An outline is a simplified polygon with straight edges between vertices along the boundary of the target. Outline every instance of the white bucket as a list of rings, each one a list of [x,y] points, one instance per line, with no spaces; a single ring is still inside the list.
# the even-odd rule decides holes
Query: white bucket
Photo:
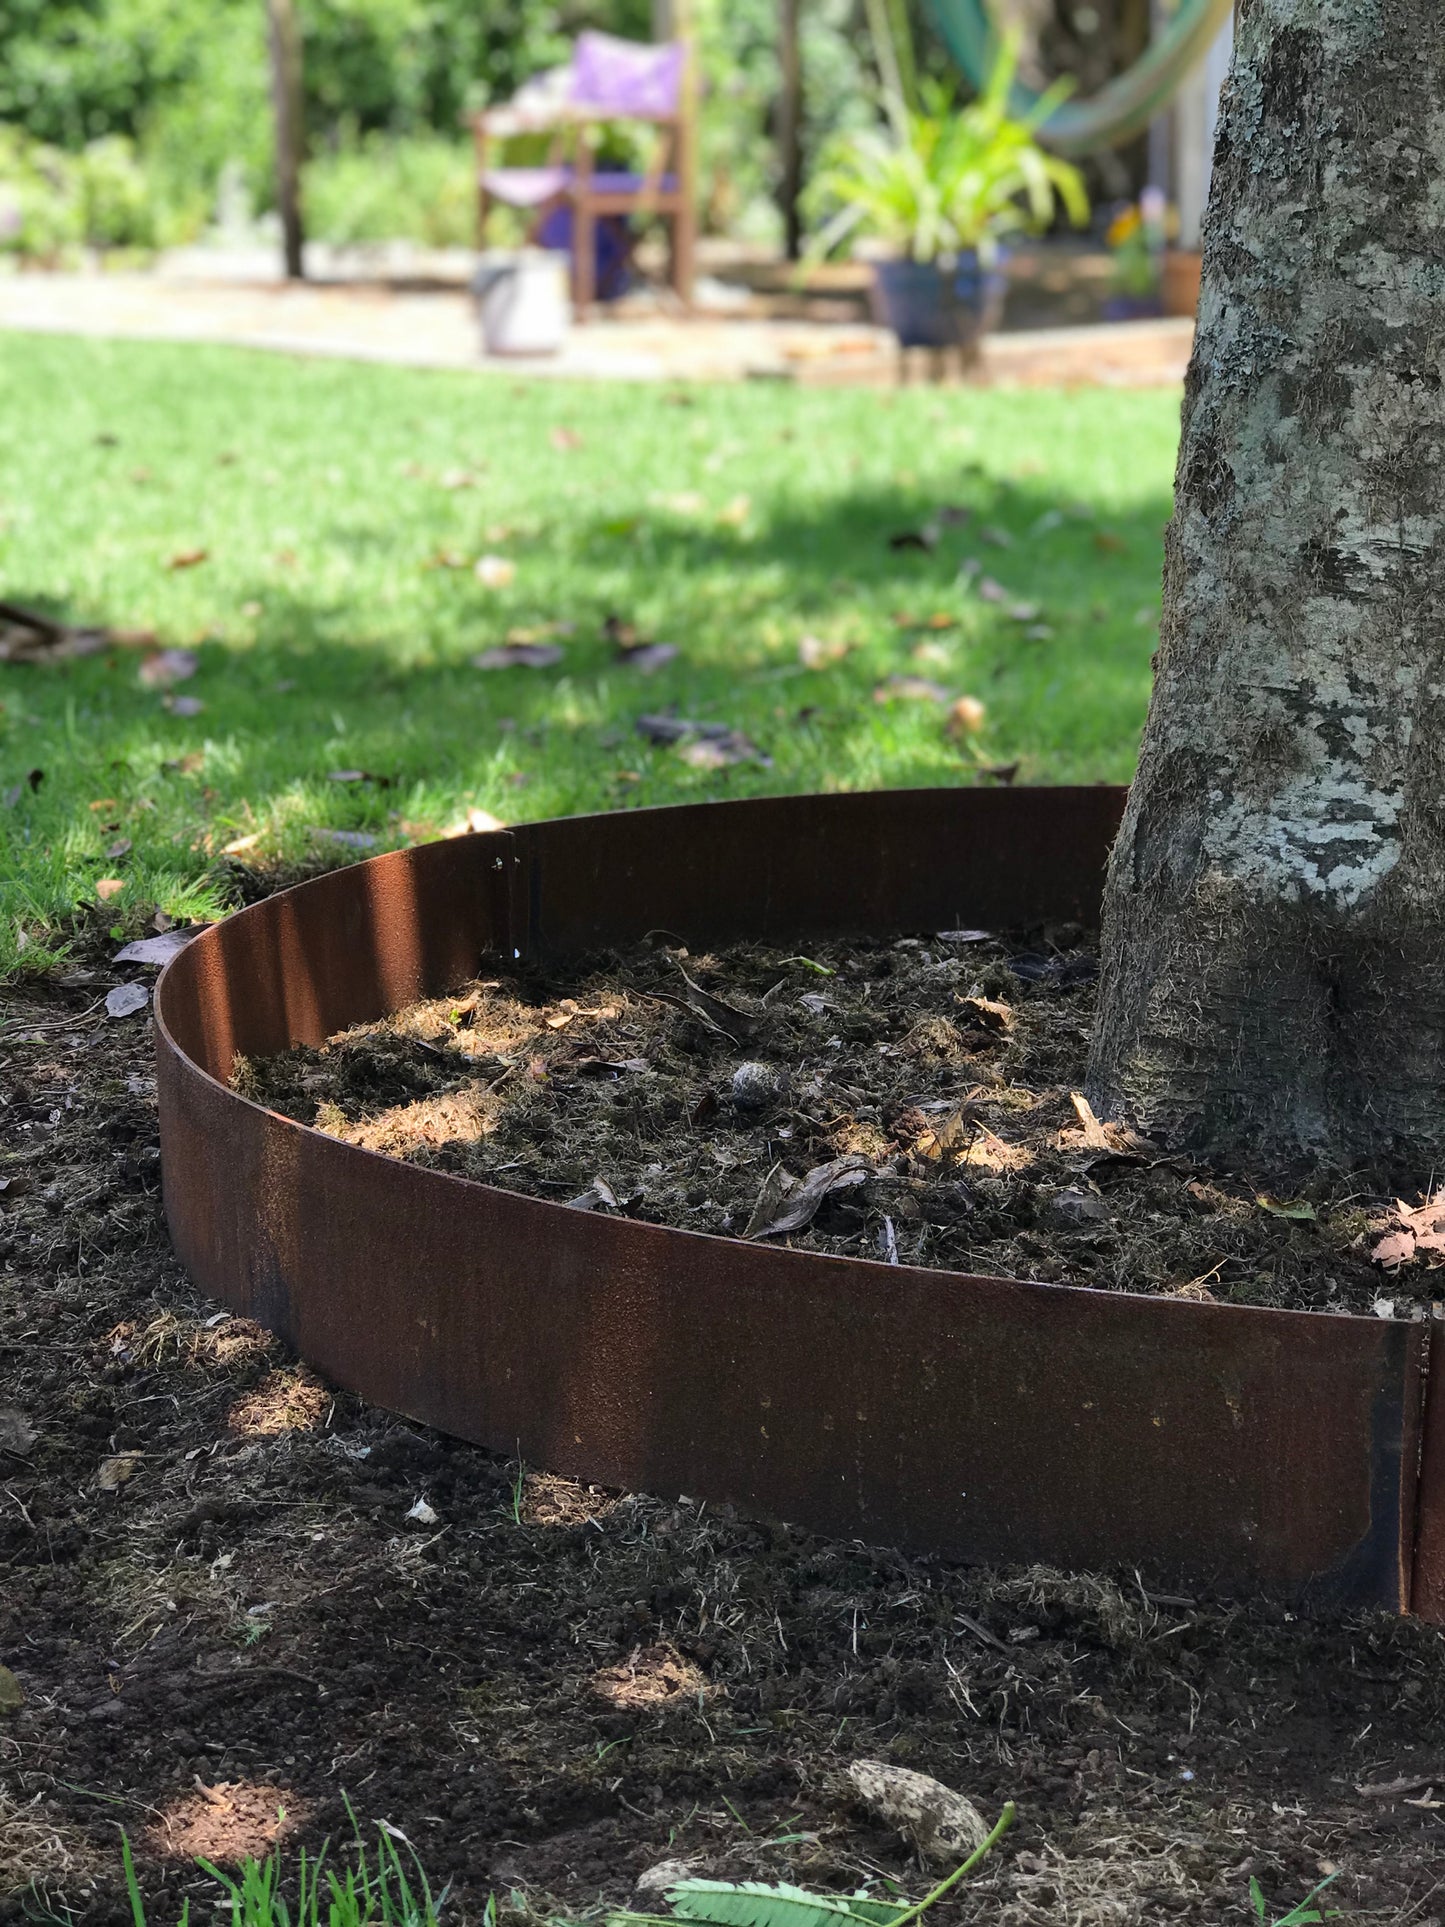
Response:
[[[516,251],[495,251],[482,255],[471,285],[478,306],[484,351],[489,355],[535,355],[556,353],[564,341],[571,317],[569,282],[570,256],[562,251],[528,248]]]

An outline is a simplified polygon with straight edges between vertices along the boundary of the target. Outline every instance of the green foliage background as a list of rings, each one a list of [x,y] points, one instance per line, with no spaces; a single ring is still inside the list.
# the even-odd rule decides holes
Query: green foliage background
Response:
[[[102,139],[112,174],[132,150],[145,178],[144,210],[102,232],[64,217],[60,240],[143,246],[193,238],[215,217],[219,184],[228,176],[259,211],[271,205],[271,130],[266,61],[264,0],[0,0],[0,121],[14,130],[0,156],[0,178],[14,186],[18,131],[57,151],[39,162],[52,175]],[[470,149],[459,123],[467,109],[509,94],[527,75],[564,59],[577,32],[590,25],[644,40],[652,34],[650,0],[299,0],[305,47],[310,227],[321,238],[370,241],[408,232],[437,245],[470,239]],[[696,9],[705,100],[702,136],[705,216],[714,227],[771,234],[775,161],[769,137],[777,89],[777,0],[699,0]],[[813,0],[803,15],[811,150],[842,125],[871,119],[870,83],[857,0]],[[66,203],[82,195],[67,174]]]

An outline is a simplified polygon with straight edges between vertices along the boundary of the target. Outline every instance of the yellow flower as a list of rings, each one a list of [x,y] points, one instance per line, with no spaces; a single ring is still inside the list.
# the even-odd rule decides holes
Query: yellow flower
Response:
[[[1106,245],[1112,248],[1122,247],[1138,233],[1142,225],[1142,217],[1137,207],[1132,204],[1121,211],[1111,223],[1106,232]]]

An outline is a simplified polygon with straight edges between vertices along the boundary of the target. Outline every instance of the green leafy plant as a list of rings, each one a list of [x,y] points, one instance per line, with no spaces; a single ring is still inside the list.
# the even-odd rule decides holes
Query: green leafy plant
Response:
[[[434,1900],[424,1870],[409,1842],[413,1868],[410,1878],[391,1832],[379,1825],[374,1855],[370,1855],[348,1800],[356,1846],[355,1863],[342,1874],[325,1865],[329,1842],[313,1860],[300,1852],[292,1895],[288,1894],[279,1847],[264,1860],[245,1859],[234,1876],[203,1859],[197,1862],[223,1890],[217,1903],[229,1927],[438,1927],[446,1890]],[[122,1858],[133,1927],[149,1927],[128,1837],[122,1832]],[[176,1927],[189,1927],[189,1905],[186,1901]]]
[[[1326,1920],[1343,1917],[1339,1909],[1320,1910],[1311,1904],[1339,1875],[1330,1874],[1313,1888],[1297,1906],[1271,1923],[1269,1927],[1311,1927]],[[1251,1877],[1249,1884],[1250,1899],[1256,1916],[1261,1922],[1268,1922],[1270,1910],[1258,1880]]]
[[[1009,1801],[989,1834],[976,1850],[917,1903],[820,1894],[795,1887],[752,1882],[683,1881],[668,1890],[667,1897],[674,1911],[669,1917],[620,1910],[609,1915],[606,1927],[675,1927],[678,1920],[695,1923],[697,1927],[909,1927],[985,1859],[1013,1823],[1017,1809]]]
[[[832,145],[806,194],[808,212],[823,221],[812,252],[820,255],[850,239],[871,238],[911,260],[928,263],[973,249],[988,260],[1002,238],[1013,233],[1042,231],[1061,208],[1076,226],[1087,221],[1090,206],[1079,170],[1038,145],[1035,131],[1062,98],[1063,84],[1047,92],[1025,120],[1013,116],[1008,105],[1019,52],[1016,38],[1001,43],[984,92],[960,109],[946,85],[917,77],[906,33],[882,18],[875,29],[883,78],[884,124]],[[873,0],[870,18],[884,3]]]

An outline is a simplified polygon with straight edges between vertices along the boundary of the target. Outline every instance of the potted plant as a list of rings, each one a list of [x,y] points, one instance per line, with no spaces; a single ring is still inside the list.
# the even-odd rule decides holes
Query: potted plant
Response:
[[[1104,306],[1105,320],[1133,320],[1161,314],[1161,271],[1168,235],[1170,211],[1160,189],[1146,188],[1137,202],[1126,203],[1111,220],[1104,237],[1111,259],[1111,292]]]
[[[999,318],[1004,290],[1001,243],[1009,234],[1042,231],[1061,206],[1075,226],[1085,223],[1090,208],[1079,170],[1038,145],[1035,130],[1059,102],[1061,88],[1050,89],[1024,119],[1010,112],[1010,94],[1017,62],[1017,40],[1003,42],[982,95],[958,109],[947,87],[917,77],[901,8],[892,22],[883,13],[884,0],[873,0],[868,10],[883,81],[884,125],[834,142],[808,192],[810,211],[825,217],[812,253],[819,256],[848,239],[880,249],[874,261],[875,309],[904,346],[967,346]]]

